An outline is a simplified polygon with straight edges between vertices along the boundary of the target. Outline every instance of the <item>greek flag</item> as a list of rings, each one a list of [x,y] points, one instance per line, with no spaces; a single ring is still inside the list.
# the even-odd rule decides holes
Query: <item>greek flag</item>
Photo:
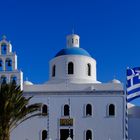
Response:
[[[132,69],[128,68],[127,71],[127,92],[128,96],[127,94],[127,100],[130,101],[136,98],[140,97],[140,67],[136,67]]]

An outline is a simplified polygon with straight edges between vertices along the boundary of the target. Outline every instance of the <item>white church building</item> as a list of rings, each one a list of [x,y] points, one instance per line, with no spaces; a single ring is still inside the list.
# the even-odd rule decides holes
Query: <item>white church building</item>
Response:
[[[130,104],[128,105],[129,110],[127,114],[126,96],[123,85],[119,80],[115,79],[107,83],[102,83],[97,80],[96,69],[96,60],[85,50],[80,47],[80,41],[79,36],[75,34],[67,35],[67,47],[65,47],[61,50],[50,60],[49,67],[49,79],[46,83],[42,84],[34,84],[29,81],[23,81],[23,75],[22,71],[18,70],[17,65],[17,55],[12,52],[12,47],[11,43],[7,41],[5,37],[0,41],[0,76],[1,82],[15,82],[20,85],[23,90],[25,97],[33,96],[31,103],[42,103],[42,109],[39,111],[43,113],[42,116],[37,116],[28,120],[24,122],[11,132],[11,140],[57,140],[126,140],[139,140],[140,136],[138,130],[135,134],[135,129],[140,130],[140,109]]]

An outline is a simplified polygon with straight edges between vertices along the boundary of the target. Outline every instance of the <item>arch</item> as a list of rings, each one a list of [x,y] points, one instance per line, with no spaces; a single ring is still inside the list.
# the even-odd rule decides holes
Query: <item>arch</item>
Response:
[[[52,77],[55,77],[56,71],[56,65],[53,65],[52,70]]]
[[[7,44],[6,43],[2,43],[1,46],[1,54],[7,54]]]
[[[68,104],[65,104],[64,107],[64,116],[69,116],[70,114],[70,108]]]
[[[11,76],[10,81],[12,84],[16,85],[17,83],[17,77],[15,76]]]
[[[78,44],[78,39],[75,39],[75,43]]]
[[[6,84],[7,83],[7,79],[6,76],[2,75],[4,76],[1,76],[1,84]]]
[[[3,62],[1,58],[0,60],[0,71],[4,70],[3,69]]]
[[[110,104],[109,106],[109,110],[108,113],[109,111],[109,116],[115,116],[115,105],[114,104]]]
[[[48,109],[47,105],[44,104],[42,107],[42,115],[47,115],[48,113]]]
[[[11,71],[12,69],[12,60],[9,58],[7,58],[5,62],[5,68],[7,71]]]
[[[91,130],[87,130],[86,133],[86,140],[92,140],[92,131]]]
[[[91,76],[91,64],[89,63],[88,62],[87,67],[88,76]]]
[[[73,62],[69,62],[68,65],[68,74],[74,74],[74,66]]]
[[[72,38],[72,44],[74,44],[74,38]]]
[[[42,133],[42,140],[46,140],[47,138],[47,134],[48,136],[47,131],[48,130],[43,130]]]
[[[92,114],[92,105],[91,104],[87,104],[86,107],[86,116],[91,116]]]

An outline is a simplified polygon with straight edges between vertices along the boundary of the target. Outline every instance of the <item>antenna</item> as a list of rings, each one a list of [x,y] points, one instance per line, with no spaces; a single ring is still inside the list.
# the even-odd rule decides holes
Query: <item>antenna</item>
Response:
[[[73,35],[74,33],[74,26],[73,24],[72,33]]]

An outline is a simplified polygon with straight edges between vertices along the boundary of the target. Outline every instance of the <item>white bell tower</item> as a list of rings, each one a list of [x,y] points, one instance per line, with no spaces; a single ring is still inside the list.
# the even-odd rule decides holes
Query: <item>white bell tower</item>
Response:
[[[67,38],[67,48],[74,47],[79,47],[80,41],[79,43],[80,37],[79,36],[75,34],[70,34],[72,35],[68,35]]]
[[[17,83],[15,84],[20,85],[22,91],[23,87],[23,75],[22,71],[18,70],[17,67],[17,57],[16,53],[13,53],[12,51],[12,47],[11,43],[6,40],[6,36],[3,36],[1,41],[0,42],[0,83]]]

